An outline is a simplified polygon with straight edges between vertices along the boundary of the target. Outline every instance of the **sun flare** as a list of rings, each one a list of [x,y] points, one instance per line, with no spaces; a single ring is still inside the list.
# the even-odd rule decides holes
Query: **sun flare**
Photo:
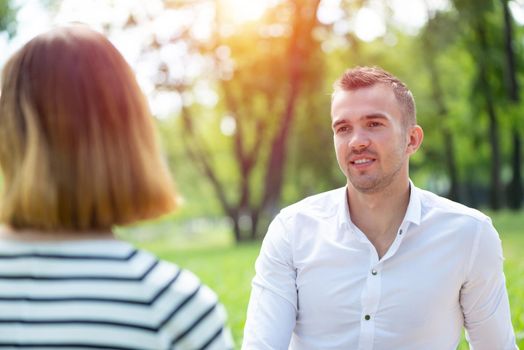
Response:
[[[224,18],[238,23],[245,22],[255,21],[260,19],[264,15],[265,11],[269,8],[271,4],[271,0],[258,0],[254,1],[242,0],[220,0],[221,11],[222,11]]]

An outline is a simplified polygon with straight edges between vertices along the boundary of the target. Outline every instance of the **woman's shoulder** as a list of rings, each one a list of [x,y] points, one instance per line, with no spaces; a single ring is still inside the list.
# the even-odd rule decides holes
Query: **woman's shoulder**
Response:
[[[216,293],[199,279],[197,275],[187,269],[182,268],[173,262],[155,258],[157,263],[155,268],[144,282],[150,284],[163,286],[158,292],[156,299],[157,308],[164,310],[166,315],[161,322],[161,332],[165,338],[170,339],[170,346],[175,348],[184,349],[233,349],[233,343],[230,331],[227,325],[227,314],[225,308],[220,302]],[[138,254],[146,256],[154,256],[145,251],[138,249]]]

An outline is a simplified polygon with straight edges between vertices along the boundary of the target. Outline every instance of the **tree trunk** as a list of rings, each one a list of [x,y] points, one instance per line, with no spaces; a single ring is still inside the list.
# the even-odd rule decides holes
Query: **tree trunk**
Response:
[[[438,53],[433,44],[430,38],[426,35],[423,41],[426,65],[430,73],[432,83],[431,85],[432,89],[431,93],[437,107],[438,116],[443,122],[438,124],[442,126],[441,133],[445,150],[444,156],[447,173],[450,183],[450,187],[447,196],[450,200],[460,201],[458,171],[455,157],[454,140],[453,134],[445,123],[448,113],[448,109],[446,105],[439,74],[434,58]],[[432,14],[428,9],[428,18],[432,18]]]
[[[499,125],[495,107],[493,94],[487,74],[488,65],[486,59],[488,49],[488,45],[484,26],[477,22],[476,31],[479,41],[480,48],[482,53],[477,61],[481,88],[485,100],[487,112],[489,120],[489,138],[491,150],[490,175],[491,175],[490,188],[490,207],[495,210],[500,209],[502,204],[501,195],[503,192],[500,171],[502,163],[501,156],[499,134]]]
[[[284,175],[287,150],[287,142],[290,130],[294,117],[296,104],[304,74],[304,70],[313,41],[312,34],[312,30],[317,22],[316,15],[320,0],[308,1],[295,0],[295,16],[293,26],[293,32],[290,39],[289,54],[289,92],[287,97],[286,106],[282,117],[281,126],[272,142],[269,158],[266,168],[265,189],[261,207],[266,217],[271,217],[276,214],[282,190]]]
[[[490,88],[487,85],[483,87],[485,88],[486,105],[490,123],[489,137],[492,155],[490,165],[491,163],[490,172],[491,176],[490,193],[490,207],[495,210],[500,209],[502,202],[501,198],[502,190],[502,184],[500,172],[502,162],[501,161],[501,157],[499,135],[499,129],[497,117]],[[486,80],[485,84],[488,84]]]
[[[258,209],[257,211],[253,211],[251,214],[251,218],[252,228],[251,233],[250,240],[256,240],[258,237],[258,232],[259,216],[260,212]]]
[[[229,215],[230,218],[233,224],[233,231],[236,243],[242,241],[243,237],[243,235],[241,231],[239,219],[238,215]]]
[[[513,33],[511,15],[509,11],[508,2],[507,0],[500,0],[502,4],[503,8],[504,18],[504,41],[506,56],[507,67],[506,74],[506,84],[508,88],[508,95],[511,101],[516,103],[519,102],[519,87],[517,77],[517,71],[515,57],[515,52],[513,46]]]
[[[508,95],[510,102],[515,105],[519,103],[519,87],[517,77],[517,70],[515,58],[515,52],[513,46],[513,31],[511,15],[509,9],[507,0],[500,0],[503,8],[504,20],[504,40],[506,56],[506,83]],[[508,186],[507,197],[510,208],[519,210],[522,206],[522,201],[524,194],[522,183],[521,165],[522,161],[520,132],[514,124],[512,148],[512,160],[511,164],[512,170],[512,178]]]
[[[521,162],[522,158],[521,147],[521,139],[518,130],[513,130],[513,142],[512,167],[512,179],[508,187],[508,203],[511,209],[518,209],[522,208],[523,194],[522,177],[521,168],[522,164]]]

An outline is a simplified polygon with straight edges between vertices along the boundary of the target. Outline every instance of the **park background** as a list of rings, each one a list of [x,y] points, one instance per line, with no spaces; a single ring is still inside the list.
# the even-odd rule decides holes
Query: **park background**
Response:
[[[379,65],[407,82],[417,100],[418,120],[426,132],[423,146],[411,161],[411,179],[419,186],[483,211],[491,216],[504,244],[506,275],[514,325],[519,345],[524,347],[524,227],[522,165],[522,138],[524,134],[524,0],[126,0],[0,0],[0,65],[27,40],[55,25],[81,21],[106,34],[131,64],[150,103],[158,129],[159,139],[177,185],[180,207],[176,213],[131,227],[116,228],[120,237],[191,270],[216,291],[226,307],[236,344],[240,347],[254,264],[269,221],[282,207],[309,195],[345,185],[345,179],[335,161],[330,124],[330,96],[333,82],[346,68],[358,65]],[[460,349],[468,349],[463,340]]]

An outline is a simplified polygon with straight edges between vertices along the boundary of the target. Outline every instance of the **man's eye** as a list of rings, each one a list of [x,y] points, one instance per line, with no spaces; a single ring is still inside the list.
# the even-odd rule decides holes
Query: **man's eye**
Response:
[[[370,122],[369,125],[371,127],[377,127],[382,125],[382,123],[378,122]]]
[[[343,127],[340,127],[336,129],[336,133],[344,133],[348,131],[350,129],[346,126],[341,126]]]

